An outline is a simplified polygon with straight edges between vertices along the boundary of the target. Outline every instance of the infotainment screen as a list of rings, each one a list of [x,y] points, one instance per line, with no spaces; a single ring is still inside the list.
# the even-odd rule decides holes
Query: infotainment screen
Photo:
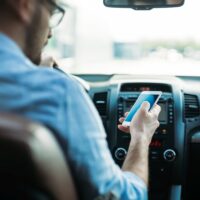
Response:
[[[168,104],[166,103],[159,103],[157,104],[161,106],[161,111],[159,115],[159,119],[158,117],[159,122],[163,124],[167,124],[168,122]],[[134,103],[134,101],[125,101],[124,104],[124,113],[127,112],[129,112],[131,108]]]

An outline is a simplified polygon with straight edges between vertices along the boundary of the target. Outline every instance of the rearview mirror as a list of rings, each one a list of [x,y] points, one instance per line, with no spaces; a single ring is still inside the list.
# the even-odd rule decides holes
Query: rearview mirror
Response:
[[[138,10],[146,10],[154,8],[160,8],[171,7],[175,7],[182,6],[184,4],[184,0],[104,0],[104,5],[108,7],[128,8],[132,8]]]

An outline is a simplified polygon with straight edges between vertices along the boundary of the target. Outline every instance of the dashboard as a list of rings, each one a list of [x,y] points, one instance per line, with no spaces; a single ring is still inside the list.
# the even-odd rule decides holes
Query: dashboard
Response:
[[[126,156],[130,140],[130,135],[123,133],[117,129],[118,119],[128,111],[135,102],[141,91],[163,91],[162,95],[158,103],[162,109],[159,118],[160,126],[156,131],[150,144],[149,157],[150,178],[149,189],[149,199],[157,200],[174,199],[192,199],[200,197],[200,193],[196,182],[200,177],[200,166],[197,162],[198,160],[200,164],[200,89],[200,77],[185,77],[163,76],[146,76],[124,75],[80,75],[79,77],[84,79],[90,86],[88,93],[93,101],[102,119],[107,135],[108,144],[113,157],[116,163],[121,166]]]

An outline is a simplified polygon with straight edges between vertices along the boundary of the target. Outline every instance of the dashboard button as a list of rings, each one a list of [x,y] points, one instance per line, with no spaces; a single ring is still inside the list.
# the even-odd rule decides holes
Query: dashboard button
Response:
[[[176,156],[176,155],[175,151],[171,149],[166,149],[168,150],[164,151],[163,156],[166,161],[171,162],[175,160]]]
[[[167,130],[165,129],[163,129],[162,132],[162,134],[165,134],[163,135],[167,134]]]
[[[127,152],[126,149],[122,148],[117,148],[115,152],[115,158],[120,161],[124,160],[126,156]]]

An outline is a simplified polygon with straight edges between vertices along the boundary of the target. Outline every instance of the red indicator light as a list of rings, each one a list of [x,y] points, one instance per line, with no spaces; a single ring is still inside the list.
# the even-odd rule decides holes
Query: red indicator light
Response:
[[[150,144],[150,147],[157,148],[163,147],[162,146],[162,142],[158,140],[152,140]]]

